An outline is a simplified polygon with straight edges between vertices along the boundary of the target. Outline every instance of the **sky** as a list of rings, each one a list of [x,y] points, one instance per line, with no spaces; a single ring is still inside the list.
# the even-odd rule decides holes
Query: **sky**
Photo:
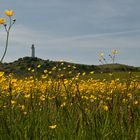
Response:
[[[20,58],[27,56],[31,56],[31,45],[34,44],[35,45],[36,57],[47,60],[47,59],[55,61],[63,60],[72,62],[76,63],[96,65],[100,64],[98,55],[103,52],[108,63],[112,62],[108,56],[114,48],[120,52],[116,56],[115,62],[134,66],[140,66],[140,7],[140,0],[0,0],[0,17],[8,18],[4,14],[5,9],[13,9],[14,13],[13,18],[15,18],[16,22],[12,28],[10,33],[8,50],[3,62],[12,62]],[[4,51],[6,37],[6,33],[3,26],[0,24],[0,55],[1,57]]]

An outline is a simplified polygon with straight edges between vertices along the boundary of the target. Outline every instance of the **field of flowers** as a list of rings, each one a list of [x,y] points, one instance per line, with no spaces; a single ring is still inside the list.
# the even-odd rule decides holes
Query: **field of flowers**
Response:
[[[90,78],[84,80],[80,77],[86,76],[86,73],[78,73],[74,76],[70,78],[66,78],[64,74],[60,73],[60,68],[55,67],[50,71],[45,70],[41,77],[37,79],[32,73],[35,73],[34,69],[27,69],[31,72],[31,76],[21,79],[15,78],[13,74],[7,75],[0,71],[0,140],[17,140],[21,139],[26,140],[26,139],[41,140],[51,139],[64,140],[83,140],[87,139],[92,140],[101,139],[126,140],[132,139],[136,140],[140,139],[140,85],[139,78],[136,76],[134,77],[130,75],[127,79],[123,80],[117,79],[110,73],[110,80],[97,80]],[[53,73],[58,73],[56,77],[49,76]],[[95,73],[90,72],[89,76],[93,77]],[[70,70],[67,74],[71,74]],[[42,67],[39,64],[38,68]]]
[[[109,78],[103,78],[103,74],[99,74],[102,79],[94,79],[94,72],[75,72],[76,67],[69,65],[66,67],[62,67],[64,63],[62,62],[60,67],[54,67],[50,70],[45,69],[40,78],[38,71],[42,65],[38,65],[36,69],[28,68],[31,74],[27,77],[17,78],[12,74],[7,75],[3,72],[0,72],[0,140],[139,140],[140,138],[140,78],[136,75],[132,76],[131,72],[125,79],[115,77],[113,73],[108,75]],[[5,15],[9,18],[9,22],[4,18],[0,18],[0,25],[3,25],[6,32],[6,42],[4,52],[0,61],[2,63],[7,51],[10,31],[16,20],[12,17],[14,13],[13,10],[6,10]],[[113,63],[118,52],[117,50],[112,50],[112,54],[109,55]],[[102,63],[107,63],[103,53],[101,53],[98,60]]]

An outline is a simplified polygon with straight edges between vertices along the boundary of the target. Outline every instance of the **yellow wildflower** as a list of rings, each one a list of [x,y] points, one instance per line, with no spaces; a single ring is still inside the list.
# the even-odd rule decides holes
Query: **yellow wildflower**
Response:
[[[47,73],[49,71],[45,70],[44,69],[44,73]]]
[[[73,69],[76,69],[75,65],[74,67],[73,65]]]
[[[127,103],[128,101],[129,100],[124,98],[122,101],[123,103]]]
[[[99,56],[99,57],[103,57],[104,55],[104,53],[100,53]]]
[[[41,101],[44,101],[45,100],[45,96],[43,95],[41,95],[40,98]]]
[[[47,75],[43,75],[41,76],[43,80],[44,79],[45,79],[49,76]]]
[[[70,74],[72,74],[72,71],[67,72]]]
[[[82,74],[83,76],[86,75],[86,72],[83,72]]]
[[[64,101],[61,105],[61,107],[67,106],[66,105],[66,103]]]
[[[91,71],[90,74],[94,74],[94,71]]]
[[[56,70],[56,66],[52,68],[53,71]]]
[[[49,126],[49,128],[54,129],[55,129],[57,125],[53,125]]]
[[[0,72],[0,76],[1,78],[4,74],[4,72]]]
[[[13,105],[17,103],[16,102],[15,100],[11,100],[11,104]]]
[[[53,71],[49,71],[49,74],[53,73],[51,72]]]
[[[23,112],[24,115],[27,115],[27,112]]]
[[[92,96],[91,94],[90,99],[96,100],[97,99],[93,94]]]
[[[132,103],[135,105],[139,104],[138,103],[138,101],[136,100]]]
[[[4,18],[0,18],[0,24],[4,24],[6,21]]]
[[[37,65],[37,68],[40,68],[41,66],[42,65]]]
[[[7,10],[6,9],[5,14],[10,17],[13,16],[13,12],[14,14],[13,10]]]
[[[108,111],[108,106],[107,105],[103,105],[103,109],[104,111]]]
[[[24,110],[25,109],[25,105],[21,105],[21,110]]]
[[[28,98],[30,97],[30,94],[27,94],[23,97]]]
[[[28,71],[32,70],[30,69],[32,68],[28,68]]]
[[[112,50],[112,54],[117,54],[118,52],[118,50],[114,50],[116,49]]]
[[[127,96],[130,98],[132,98],[132,93],[128,93]]]

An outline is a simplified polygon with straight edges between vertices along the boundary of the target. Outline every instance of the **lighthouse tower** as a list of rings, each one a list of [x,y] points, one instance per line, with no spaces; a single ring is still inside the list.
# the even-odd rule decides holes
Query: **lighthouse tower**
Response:
[[[35,56],[35,49],[34,44],[32,44],[31,49],[31,57],[34,58]]]

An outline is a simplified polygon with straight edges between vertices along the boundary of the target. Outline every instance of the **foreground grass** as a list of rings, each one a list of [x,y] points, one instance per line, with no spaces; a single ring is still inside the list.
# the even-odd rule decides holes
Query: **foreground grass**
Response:
[[[103,80],[96,80],[100,77],[94,79],[92,78],[96,76],[94,74],[88,75],[78,73],[76,76],[70,79],[63,78],[64,76],[63,74],[59,73],[56,78],[52,78],[48,75],[53,72],[44,71],[41,79],[37,79],[33,76],[28,77],[24,79],[17,79],[12,75],[4,76],[4,73],[0,72],[0,123],[1,121],[0,130],[0,139],[5,140],[9,139],[12,140],[17,140],[21,139],[26,140],[44,140],[48,139],[49,140],[53,139],[62,140],[83,140],[87,139],[92,140],[109,139],[118,140],[133,140],[140,139],[140,86],[139,77],[134,74],[133,76],[129,73],[128,77],[123,80],[117,76],[111,74],[109,78],[106,78],[103,74]],[[35,70],[30,70],[33,72]],[[84,79],[83,77],[87,77]]]

